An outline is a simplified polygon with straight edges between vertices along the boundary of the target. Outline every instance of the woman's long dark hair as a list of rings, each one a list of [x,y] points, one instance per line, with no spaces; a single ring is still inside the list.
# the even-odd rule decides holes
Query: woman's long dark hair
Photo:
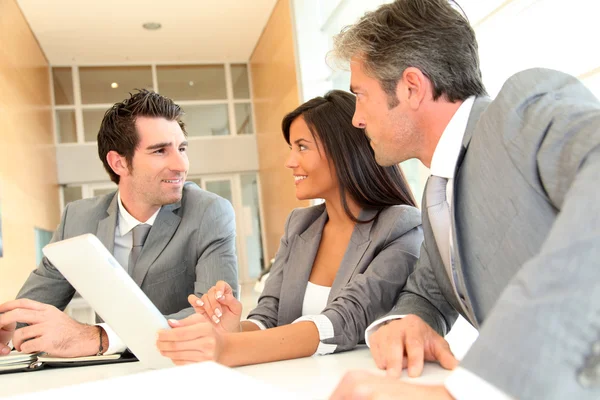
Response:
[[[303,104],[285,116],[282,122],[282,129],[285,140],[290,145],[290,127],[293,121],[302,115],[314,138],[318,137],[324,148],[324,152],[330,163],[335,166],[342,204],[347,215],[355,222],[371,222],[358,220],[350,211],[346,199],[346,193],[362,208],[379,210],[392,205],[410,205],[416,207],[416,202],[399,165],[383,167],[376,163],[373,151],[363,130],[352,125],[356,99],[352,94],[338,90],[329,91],[324,97],[317,97]]]

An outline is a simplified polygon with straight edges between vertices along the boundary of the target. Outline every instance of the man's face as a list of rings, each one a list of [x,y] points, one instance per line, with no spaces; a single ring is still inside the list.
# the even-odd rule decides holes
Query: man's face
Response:
[[[147,206],[156,207],[177,202],[181,199],[183,186],[189,166],[187,151],[187,141],[177,121],[169,121],[163,118],[138,117],[136,121],[136,128],[139,138],[139,142],[133,156],[131,167],[126,175],[121,177],[119,188],[130,192],[132,198]]]
[[[415,157],[414,145],[417,132],[415,124],[411,118],[412,112],[402,100],[392,108],[389,107],[389,96],[382,88],[379,82],[365,73],[362,61],[355,56],[351,61],[351,91],[356,94],[356,107],[353,119],[353,125],[359,128],[364,128],[374,152],[377,163],[383,166],[390,166]]]

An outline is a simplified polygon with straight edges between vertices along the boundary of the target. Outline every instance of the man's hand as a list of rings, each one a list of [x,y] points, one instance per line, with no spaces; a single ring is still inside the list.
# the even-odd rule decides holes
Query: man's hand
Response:
[[[202,314],[196,313],[180,321],[173,320],[169,320],[169,325],[174,329],[168,330],[162,330],[158,332],[157,347],[163,356],[170,358],[177,365],[184,365],[204,361],[219,361],[219,357],[224,346],[223,331],[217,328]]]
[[[376,376],[365,372],[356,371],[348,373],[345,375],[336,388],[330,398],[332,400],[343,400],[347,399],[358,400],[416,399],[421,400],[452,400],[453,398],[447,391],[444,386],[437,386],[410,384],[399,380],[397,378]]]
[[[94,355],[98,352],[99,344],[98,327],[81,324],[75,321],[53,306],[26,299],[18,299],[0,305],[0,327],[12,327],[18,322],[29,325],[14,331],[13,344],[19,352],[28,353],[45,352],[52,356],[59,357],[73,357]]]
[[[438,361],[443,368],[453,369],[458,365],[458,361],[454,357],[446,340],[439,335],[426,323],[416,315],[409,315],[401,319],[394,320],[379,328],[370,338],[370,346],[371,352],[378,368],[386,370],[388,375],[396,378],[400,376],[403,367],[408,366],[408,375],[413,378],[421,375],[425,361]]]
[[[16,327],[16,323],[8,323],[5,325],[0,322],[0,356],[9,354],[11,350],[8,346],[8,344],[12,338]]]

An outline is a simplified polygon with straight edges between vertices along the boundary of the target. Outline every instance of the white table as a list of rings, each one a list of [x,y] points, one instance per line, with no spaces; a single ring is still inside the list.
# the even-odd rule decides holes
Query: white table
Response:
[[[234,368],[236,372],[278,388],[299,394],[301,398],[316,399],[326,399],[345,373],[352,370],[365,370],[379,374],[383,374],[376,366],[366,345],[356,349],[348,352],[323,356],[319,356]],[[70,368],[39,370],[41,371],[0,375],[0,397],[23,394],[111,378],[135,374],[145,371],[139,362],[130,363]],[[187,370],[181,369],[181,375],[176,367],[172,371],[157,377],[172,381],[163,384],[188,396],[192,391],[200,391],[207,386],[202,382],[202,376],[190,376]],[[461,359],[477,336],[476,331],[463,320],[459,320],[450,334],[446,337],[456,357]],[[408,378],[405,371],[402,379],[424,384],[441,384],[450,372],[443,369],[437,364],[427,363],[421,378]],[[97,394],[97,398],[109,400]],[[139,399],[146,399],[143,395]]]
[[[352,351],[332,355],[320,356],[235,368],[236,371],[279,388],[297,393],[302,397],[312,399],[327,398],[346,371],[354,370],[368,370],[375,373],[382,374],[376,367],[366,346]],[[71,385],[138,373],[145,370],[139,363],[130,363],[84,367],[40,370],[34,372],[0,375],[0,397],[8,396],[39,391]],[[449,372],[443,369],[436,364],[426,364],[423,376],[411,380],[418,382],[429,384],[441,383]]]

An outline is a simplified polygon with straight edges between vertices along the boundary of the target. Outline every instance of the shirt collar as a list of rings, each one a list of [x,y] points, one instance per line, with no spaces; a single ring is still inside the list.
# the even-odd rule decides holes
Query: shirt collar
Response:
[[[430,171],[432,175],[439,176],[445,178],[453,178],[464,135],[466,130],[470,113],[474,103],[475,97],[473,96],[466,99],[459,107],[444,130],[436,147],[432,158]]]
[[[144,223],[152,226],[157,216],[160,211],[160,207],[146,222],[140,222],[129,213],[124,207],[121,199],[120,192],[117,193],[118,198],[119,218],[118,222],[120,235],[123,236],[130,232],[134,228],[138,225]]]

